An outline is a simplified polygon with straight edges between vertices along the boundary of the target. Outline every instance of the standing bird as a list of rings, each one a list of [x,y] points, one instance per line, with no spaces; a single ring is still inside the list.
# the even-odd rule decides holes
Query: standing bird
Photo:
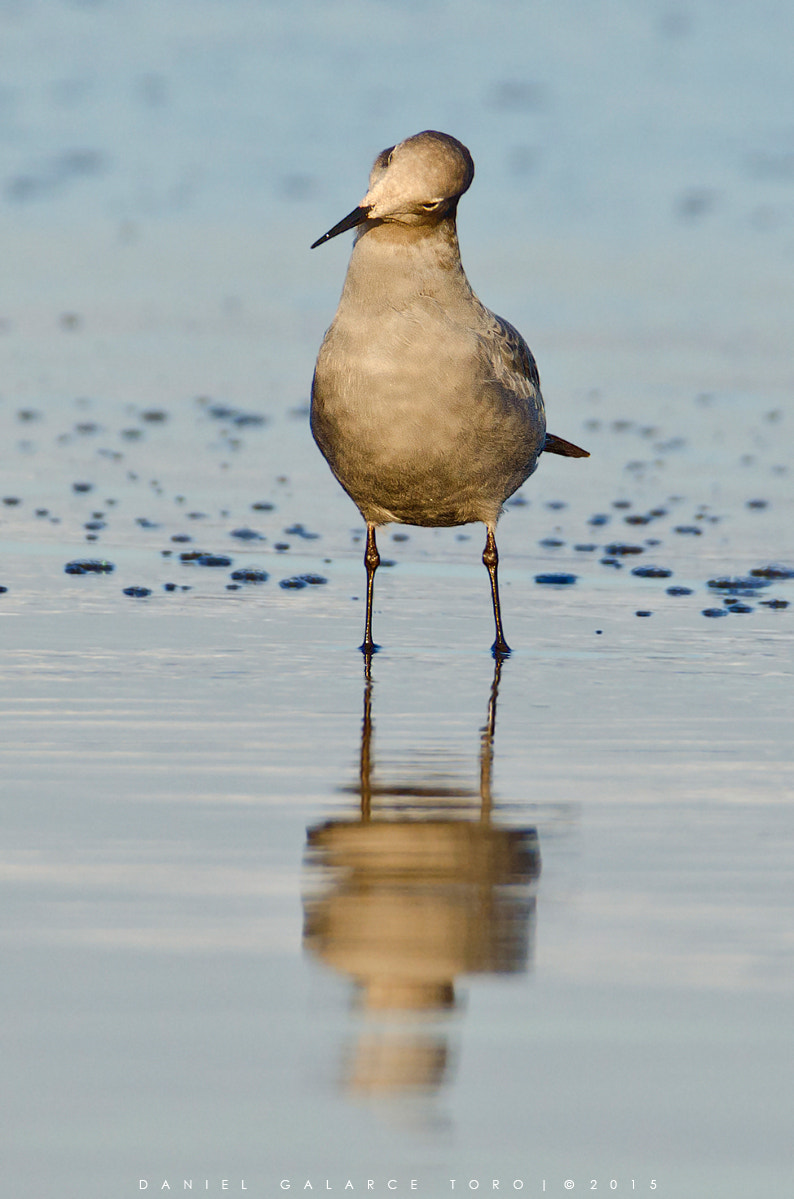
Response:
[[[487,309],[474,294],[461,264],[456,226],[457,203],[473,181],[474,165],[468,149],[454,137],[429,129],[381,152],[374,163],[367,192],[360,205],[313,244],[312,249],[347,230],[358,229],[339,306],[319,352],[312,387],[311,426],[314,438],[336,477],[366,521],[367,607],[363,653],[373,654],[372,611],[374,577],[379,561],[375,529],[388,522],[435,527],[482,521],[488,532],[482,559],[490,575],[496,636],[492,651],[496,658],[511,653],[503,634],[497,576],[496,524],[504,503],[534,471],[542,450],[572,457],[587,457],[589,453],[547,432],[536,361],[519,332]]]

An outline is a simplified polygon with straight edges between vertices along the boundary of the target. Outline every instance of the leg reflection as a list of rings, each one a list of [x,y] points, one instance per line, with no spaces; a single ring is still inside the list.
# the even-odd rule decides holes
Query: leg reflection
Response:
[[[497,699],[503,660],[496,659],[485,724],[480,737],[479,786],[440,786],[437,778],[422,775],[421,760],[413,758],[411,782],[379,778],[375,763],[373,709],[375,682],[366,668],[358,780],[358,810],[308,829],[304,943],[307,950],[327,966],[350,977],[355,983],[360,1007],[365,1013],[438,1015],[455,1007],[455,979],[464,974],[523,972],[528,965],[535,910],[534,883],[541,869],[536,829],[495,822],[492,783]],[[353,1090],[437,1089],[445,1079],[449,1057],[446,1035],[395,1034],[393,1027],[388,1033],[362,1035],[346,1066],[346,1085]]]

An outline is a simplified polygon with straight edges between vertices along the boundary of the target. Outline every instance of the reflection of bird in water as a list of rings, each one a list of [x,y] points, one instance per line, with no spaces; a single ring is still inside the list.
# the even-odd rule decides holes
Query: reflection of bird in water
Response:
[[[396,1090],[414,1086],[437,1088],[445,1076],[448,1053],[446,1038],[437,1034],[395,1035],[393,1024],[395,1016],[435,1016],[455,1007],[455,978],[465,974],[521,972],[527,967],[534,908],[532,885],[541,868],[536,829],[512,828],[492,822],[491,782],[496,708],[501,662],[496,660],[487,720],[481,739],[479,787],[441,786],[435,781],[376,783],[372,751],[372,682],[368,671],[365,683],[359,781],[354,790],[361,798],[357,815],[326,822],[307,830],[307,867],[313,872],[323,870],[305,901],[304,946],[325,964],[356,981],[362,1010],[391,1020],[392,1030],[362,1036],[348,1070],[348,1084],[355,1090]]]
[[[373,653],[372,602],[374,575],[379,563],[375,527],[392,522],[429,526],[454,526],[482,520],[488,532],[482,560],[489,571],[496,633],[493,653],[510,653],[503,634],[498,590],[495,527],[504,503],[534,471],[543,450],[571,457],[588,456],[586,451],[548,433],[536,362],[519,332],[488,310],[474,294],[461,265],[456,228],[457,203],[473,181],[474,167],[468,148],[447,134],[427,130],[383,151],[376,159],[362,203],[314,244],[357,226],[358,230],[339,307],[320,349],[312,389],[312,433],[335,475],[367,521],[365,561],[368,582],[364,653]]]

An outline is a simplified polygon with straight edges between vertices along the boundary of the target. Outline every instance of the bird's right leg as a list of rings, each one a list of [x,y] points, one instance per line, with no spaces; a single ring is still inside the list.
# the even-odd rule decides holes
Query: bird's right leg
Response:
[[[375,531],[375,525],[367,522],[367,536],[364,562],[367,573],[367,592],[365,633],[364,640],[360,648],[365,655],[371,655],[379,648],[374,642],[372,636],[372,610],[375,572],[380,563],[380,558],[376,544]]]

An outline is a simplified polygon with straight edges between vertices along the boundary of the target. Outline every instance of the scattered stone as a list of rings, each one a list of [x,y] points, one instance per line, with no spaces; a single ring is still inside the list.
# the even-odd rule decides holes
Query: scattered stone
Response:
[[[231,574],[231,579],[239,582],[252,583],[263,583],[269,578],[269,574],[265,570],[249,569],[238,569]]]
[[[772,564],[765,567],[751,569],[750,574],[753,578],[760,579],[777,580],[794,579],[794,568],[784,566],[780,564]]]
[[[232,559],[223,555],[201,554],[195,560],[197,565],[208,567],[228,567],[232,565]]]
[[[148,596],[152,594],[151,589],[139,586],[131,586],[123,589],[123,594],[134,597],[140,598]]]
[[[267,539],[264,536],[256,531],[246,527],[242,527],[231,531],[230,536],[234,537],[240,540],[247,541],[263,541]]]
[[[674,572],[670,569],[654,566],[644,566],[632,569],[632,574],[639,577],[648,578],[664,578],[671,577]]]
[[[303,539],[310,540],[318,539],[321,535],[307,531],[301,523],[296,523],[291,526],[284,529],[284,534],[298,536]]]
[[[543,573],[535,576],[535,583],[540,585],[567,586],[575,584],[577,580],[577,576],[572,574],[562,573]]]
[[[115,569],[114,564],[103,560],[74,560],[67,563],[64,568],[66,574],[79,575],[91,573],[97,574],[110,573]]]

